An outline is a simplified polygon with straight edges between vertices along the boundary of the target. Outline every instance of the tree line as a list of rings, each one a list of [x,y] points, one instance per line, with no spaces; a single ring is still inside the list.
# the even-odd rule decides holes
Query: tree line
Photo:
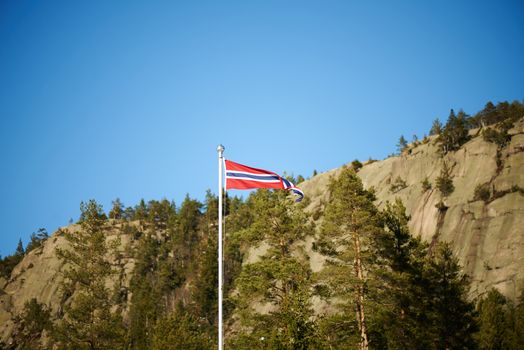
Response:
[[[457,150],[466,142],[470,139],[469,131],[473,129],[479,129],[482,133],[483,138],[487,141],[495,143],[500,147],[504,147],[509,140],[508,130],[512,128],[515,122],[524,116],[524,103],[520,101],[514,101],[510,103],[506,101],[497,103],[496,105],[489,101],[482,110],[471,116],[461,110],[457,114],[452,108],[444,125],[437,117],[433,122],[429,132],[429,136],[437,136],[436,140],[442,154]],[[397,144],[397,152],[399,154],[408,149],[408,141],[402,134]],[[413,135],[413,143],[415,146],[421,142],[428,142],[429,139],[425,135],[422,141],[418,141],[417,135]]]

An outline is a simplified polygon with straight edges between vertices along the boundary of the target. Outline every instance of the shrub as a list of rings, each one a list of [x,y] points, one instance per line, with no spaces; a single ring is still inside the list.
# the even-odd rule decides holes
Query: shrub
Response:
[[[422,191],[423,193],[431,189],[432,188],[432,184],[429,181],[427,177],[426,176],[422,182],[421,181],[422,187]]]
[[[446,197],[450,195],[454,190],[454,187],[453,182],[451,176],[451,170],[448,166],[446,162],[444,162],[440,175],[436,180],[436,186],[443,196]]]
[[[488,142],[491,142],[496,144],[501,148],[505,147],[511,139],[511,137],[507,132],[507,130],[498,131],[494,129],[490,128],[487,128],[483,133],[483,139]]]
[[[477,185],[474,191],[474,200],[476,201],[481,200],[485,202],[487,202],[490,198],[490,190],[489,185],[490,184],[486,183],[485,184],[481,184]]]
[[[354,170],[357,171],[363,167],[363,165],[359,160],[355,159],[356,160],[352,161],[351,165]]]
[[[399,175],[391,185],[390,190],[391,193],[395,193],[407,187],[407,185],[405,181],[404,181]]]

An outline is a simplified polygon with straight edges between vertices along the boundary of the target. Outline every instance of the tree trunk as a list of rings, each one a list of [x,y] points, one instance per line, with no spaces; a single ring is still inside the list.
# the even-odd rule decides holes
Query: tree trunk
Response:
[[[362,270],[361,257],[360,240],[357,233],[354,233],[353,235],[355,251],[355,269],[356,275],[359,281],[357,288],[357,298],[356,302],[357,306],[357,315],[360,332],[360,338],[359,350],[368,350],[368,344],[367,331],[365,319],[364,304],[364,279]]]

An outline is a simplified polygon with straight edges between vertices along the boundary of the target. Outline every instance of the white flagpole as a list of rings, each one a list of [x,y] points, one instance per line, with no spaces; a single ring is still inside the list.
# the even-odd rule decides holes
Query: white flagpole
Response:
[[[221,144],[217,147],[219,168],[218,185],[219,188],[218,193],[219,202],[218,207],[218,216],[219,220],[218,225],[218,350],[223,350],[223,311],[222,307],[223,301],[223,231],[222,233],[223,226],[222,222],[223,210],[223,197],[222,193],[223,179],[223,153],[225,149]]]

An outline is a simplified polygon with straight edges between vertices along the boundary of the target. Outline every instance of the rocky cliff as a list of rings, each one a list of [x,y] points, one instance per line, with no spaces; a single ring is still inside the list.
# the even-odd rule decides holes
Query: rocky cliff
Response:
[[[412,234],[422,237],[427,242],[447,241],[451,243],[454,251],[472,282],[471,297],[477,297],[494,287],[514,301],[524,286],[524,119],[520,119],[510,131],[511,141],[501,149],[495,144],[484,140],[479,129],[470,131],[471,139],[458,150],[442,156],[439,151],[435,136],[424,142],[410,145],[398,156],[366,163],[358,172],[366,188],[375,188],[378,204],[380,208],[388,201],[394,201],[397,196],[403,201],[411,218],[409,223]],[[327,185],[331,176],[336,176],[340,169],[335,169],[314,177],[301,185],[306,195],[313,199],[306,209],[313,213],[319,209],[323,200],[327,200]],[[450,169],[455,190],[448,197],[443,197],[434,184],[445,162]],[[488,191],[483,199],[475,199],[475,190],[480,184]],[[422,183],[426,178],[432,185],[430,189],[424,189]],[[313,256],[312,263],[317,263]]]
[[[38,302],[48,306],[53,317],[62,313],[62,293],[61,286],[63,279],[61,271],[68,267],[56,256],[56,248],[65,248],[69,245],[63,234],[63,230],[76,231],[80,226],[75,224],[58,230],[38,248],[31,251],[24,258],[14,269],[9,280],[0,280],[0,341],[9,345],[11,336],[15,330],[15,318],[22,312],[25,303],[35,297]],[[121,284],[128,287],[134,266],[134,261],[130,253],[133,242],[131,235],[121,233],[120,224],[109,222],[107,236],[108,241],[119,237],[121,243],[120,247],[113,255],[118,255],[118,260],[115,256],[111,257],[113,267],[121,272],[117,278],[122,279]],[[107,281],[108,287],[112,287],[116,281]]]

